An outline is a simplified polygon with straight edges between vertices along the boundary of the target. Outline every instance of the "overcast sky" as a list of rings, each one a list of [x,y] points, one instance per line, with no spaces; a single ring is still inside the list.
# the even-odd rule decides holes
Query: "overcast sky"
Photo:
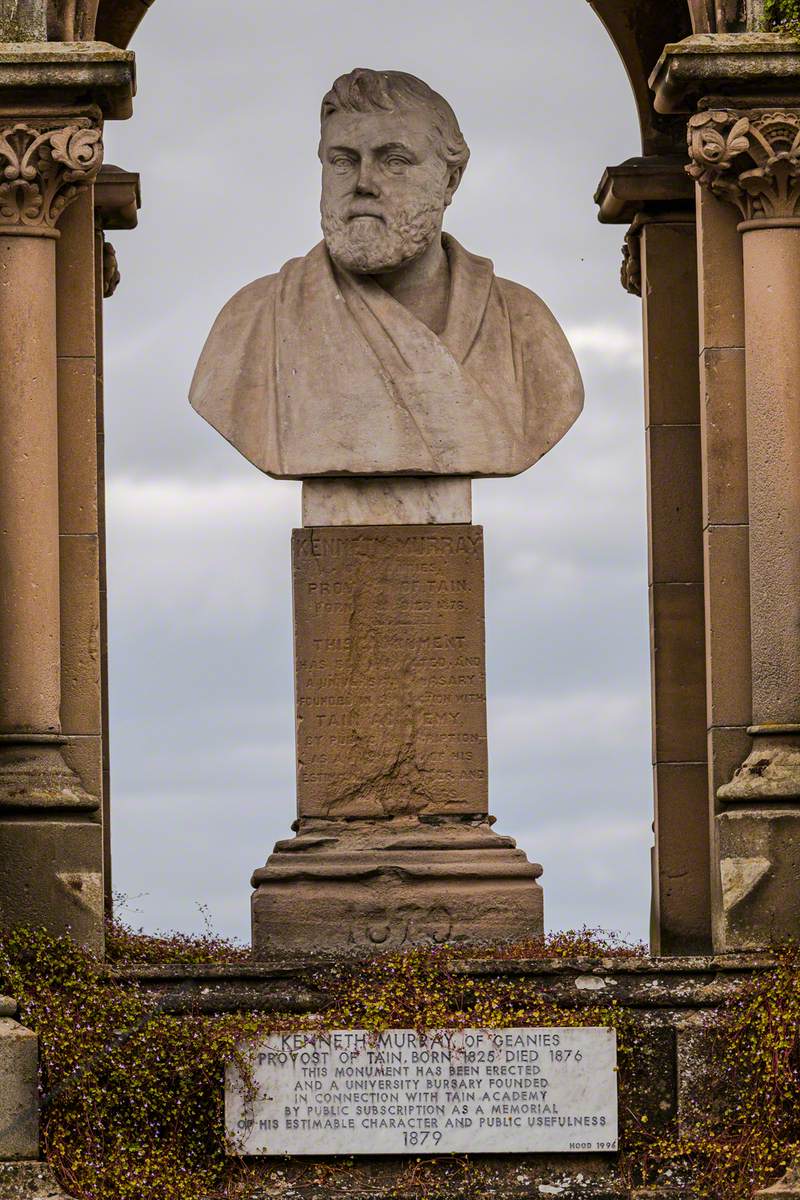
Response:
[[[585,415],[547,459],[519,478],[475,484],[475,520],[485,525],[486,549],[490,807],[501,830],[544,865],[545,919],[552,930],[586,923],[647,936],[652,808],[640,306],[618,284],[622,229],[598,225],[592,195],[604,168],[639,152],[634,106],[617,52],[584,0],[406,0],[402,3],[158,0],[136,36],[139,90],[133,122],[107,128],[107,160],[142,174],[143,207],[137,232],[114,234],[124,279],[105,309],[114,886],[130,897],[129,917],[148,928],[199,929],[204,904],[219,931],[249,939],[249,878],[295,817],[289,537],[299,518],[299,485],[263,477],[191,411],[185,398],[195,362],[219,307],[245,282],[275,270],[319,241],[318,111],[321,98],[337,75],[356,66],[407,70],[425,79],[452,102],[473,157],[445,225],[470,251],[493,258],[497,271],[540,292],[568,331],[588,387]]]

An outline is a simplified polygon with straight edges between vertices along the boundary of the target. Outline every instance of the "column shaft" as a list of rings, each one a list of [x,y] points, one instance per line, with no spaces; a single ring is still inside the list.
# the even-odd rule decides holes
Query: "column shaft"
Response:
[[[642,286],[644,314],[650,595],[655,809],[654,927],[651,938],[655,954],[698,953],[710,949],[710,884],[708,800],[706,751],[704,611],[701,496],[696,237],[693,221],[645,223],[642,233]]]
[[[749,584],[749,532],[747,466],[744,305],[741,246],[736,210],[704,188],[697,188],[700,323],[701,414],[706,650],[709,820],[711,824],[711,900],[715,947],[725,949],[724,908],[719,866],[717,792],[748,753],[752,744],[747,732],[752,709]]]
[[[759,726],[800,724],[800,337],[800,227],[753,229],[744,233],[744,271],[747,332],[747,422],[751,539],[750,570],[753,676],[753,725]]]
[[[0,733],[56,734],[60,730],[59,522],[56,355],[55,244],[51,237],[0,236],[0,428],[3,434],[0,440]]]

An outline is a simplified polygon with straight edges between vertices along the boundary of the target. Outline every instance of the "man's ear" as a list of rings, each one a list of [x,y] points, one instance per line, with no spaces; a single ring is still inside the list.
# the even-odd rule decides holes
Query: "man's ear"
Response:
[[[445,195],[445,206],[449,206],[457,189],[460,184],[464,171],[463,165],[450,169]]]

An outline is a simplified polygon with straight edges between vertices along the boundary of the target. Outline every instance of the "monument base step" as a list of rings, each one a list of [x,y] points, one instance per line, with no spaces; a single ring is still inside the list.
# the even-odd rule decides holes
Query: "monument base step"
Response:
[[[0,1162],[0,1200],[69,1200],[67,1194],[63,1192],[57,1183],[51,1170],[46,1164],[38,1162]]]
[[[491,830],[491,818],[474,818],[405,816],[376,821],[302,820],[296,837],[278,843],[266,866],[253,874],[252,922],[254,959],[263,961],[303,951],[310,945],[327,952],[397,949],[418,943],[473,943],[541,937],[543,933],[543,899],[538,881],[543,867],[531,863],[511,838],[499,836]]]
[[[241,1200],[334,1200],[346,1195],[347,1200],[418,1200],[422,1195],[427,1200],[478,1200],[489,1195],[495,1200],[547,1200],[550,1196],[562,1200],[700,1200],[699,1195],[684,1188],[633,1188],[604,1172],[600,1176],[595,1164],[583,1170],[531,1165],[524,1161],[500,1170],[485,1172],[474,1162],[459,1179],[456,1171],[440,1172],[438,1180],[432,1177],[429,1164],[424,1159],[404,1170],[405,1180],[387,1166],[385,1181],[374,1179],[365,1185],[353,1180],[344,1188],[340,1179],[324,1180],[324,1173],[311,1180],[296,1177],[290,1167],[281,1178],[261,1181],[255,1178],[241,1195]]]

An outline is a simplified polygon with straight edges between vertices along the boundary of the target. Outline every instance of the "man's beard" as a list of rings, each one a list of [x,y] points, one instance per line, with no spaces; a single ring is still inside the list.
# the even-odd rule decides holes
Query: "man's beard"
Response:
[[[432,242],[441,228],[442,205],[428,204],[422,207],[400,209],[385,221],[370,217],[347,220],[326,207],[322,207],[322,227],[326,244],[333,259],[340,267],[357,274],[373,274],[394,269],[417,258]]]

